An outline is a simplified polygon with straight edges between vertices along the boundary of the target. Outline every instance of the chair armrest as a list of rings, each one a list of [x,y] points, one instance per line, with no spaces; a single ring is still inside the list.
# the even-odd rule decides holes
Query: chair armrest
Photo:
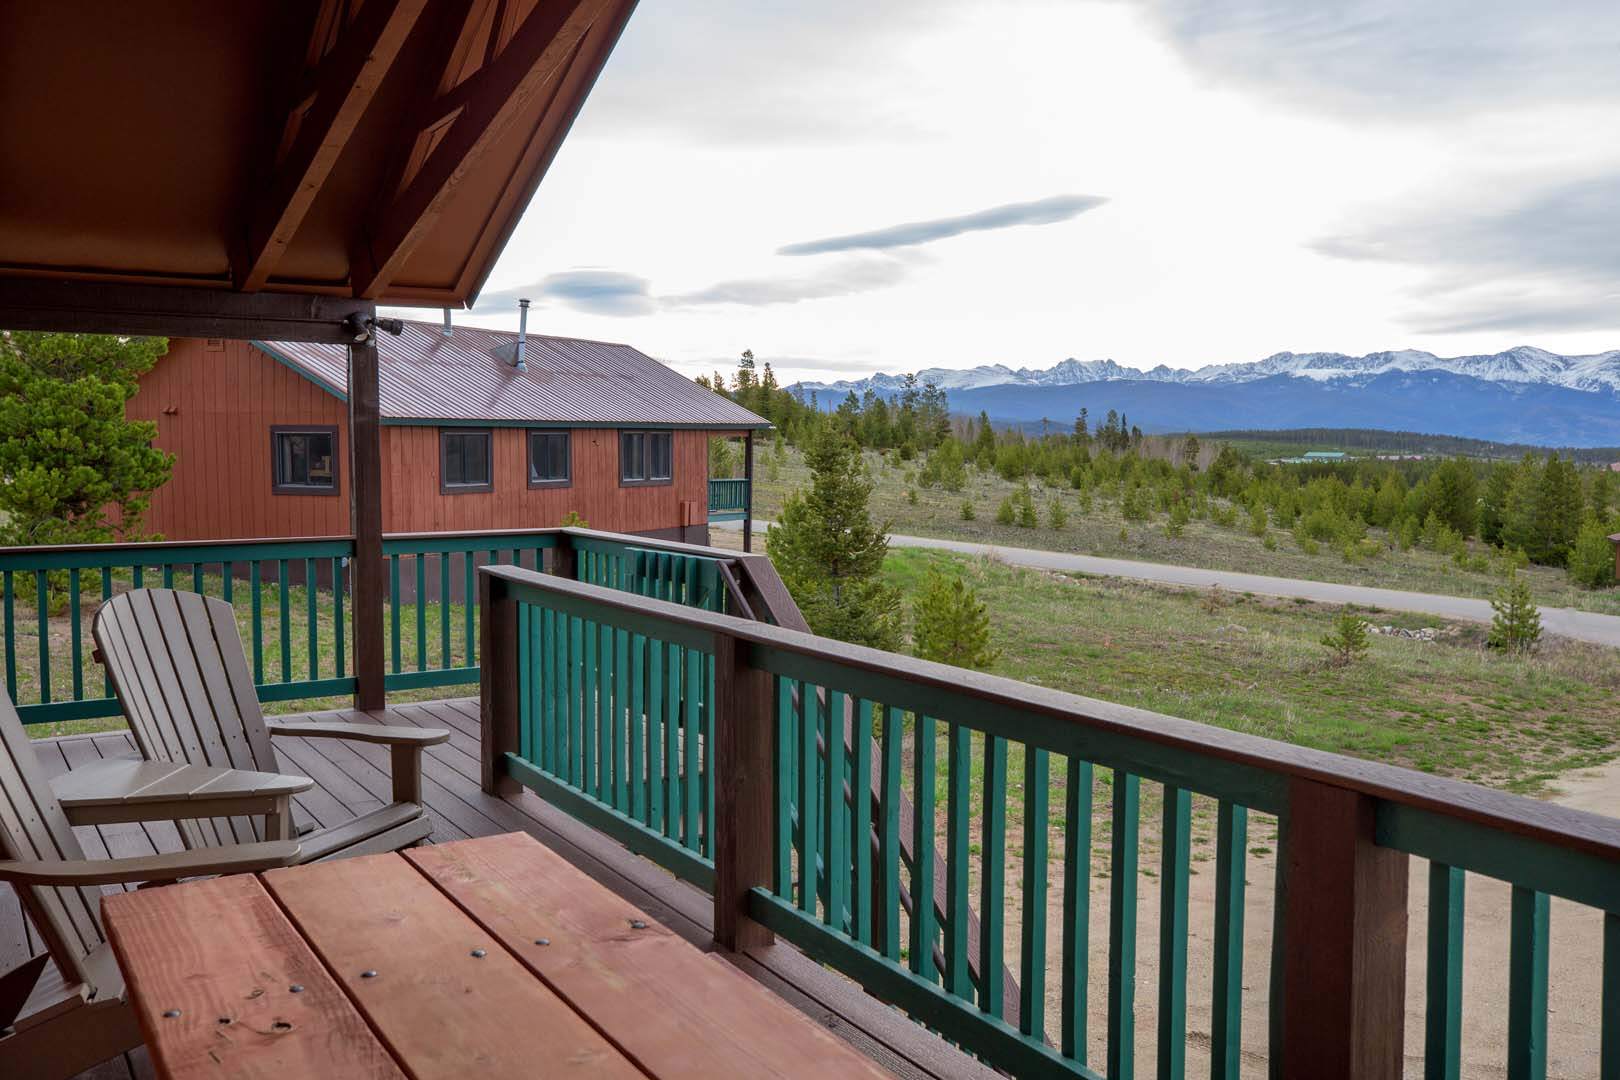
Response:
[[[112,859],[32,861],[24,860],[0,861],[0,880],[23,885],[89,886],[149,881],[164,881],[187,877],[253,872],[292,865],[300,854],[300,845],[292,841],[272,841],[154,855]]]
[[[266,725],[269,735],[314,738],[333,738],[383,744],[429,746],[447,742],[451,733],[444,729],[429,729],[406,725],[381,725],[365,723],[331,722],[290,723],[267,720]]]

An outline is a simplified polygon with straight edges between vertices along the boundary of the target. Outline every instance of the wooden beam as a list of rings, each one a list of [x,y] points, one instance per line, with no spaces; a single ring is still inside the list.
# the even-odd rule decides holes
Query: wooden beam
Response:
[[[350,314],[373,315],[373,303],[345,297],[271,293],[243,294],[220,288],[78,281],[68,279],[0,276],[0,328],[19,330],[321,342],[347,344],[354,336],[341,325]]]
[[[252,212],[247,227],[246,262],[234,268],[238,290],[250,293],[262,288],[282,256],[388,72],[426,4],[426,0],[371,0],[339,37],[337,45],[320,66],[311,102],[299,101],[293,108],[303,113],[290,149],[278,166],[265,195]]]
[[[518,752],[520,746],[518,693],[517,616],[517,605],[510,595],[506,581],[481,569],[478,586],[480,611],[479,663],[481,672],[480,787],[487,795],[513,795],[521,790],[520,785],[507,773],[506,752]]]
[[[456,89],[458,111],[425,161],[395,197],[385,191],[383,206],[364,235],[351,272],[354,295],[367,298],[380,296],[433,226],[471,166],[498,140],[538,93],[559,82],[594,20],[599,16],[600,0],[557,0],[536,6],[492,64],[466,81],[467,90]],[[430,108],[418,130],[444,123],[444,115]]]
[[[748,431],[744,437],[746,495],[744,508],[742,548],[745,553],[752,553],[753,500],[754,480],[754,431]]]
[[[348,391],[350,459],[351,519],[355,553],[351,563],[351,593],[354,635],[355,708],[366,711],[385,708],[384,600],[386,592],[382,538],[382,468],[378,348],[374,339],[350,345]]]
[[[1403,1068],[1409,855],[1374,843],[1375,800],[1369,796],[1315,781],[1296,779],[1289,783],[1287,809],[1283,815],[1277,903],[1278,940],[1274,952],[1270,1075],[1275,1077],[1400,1078]]]

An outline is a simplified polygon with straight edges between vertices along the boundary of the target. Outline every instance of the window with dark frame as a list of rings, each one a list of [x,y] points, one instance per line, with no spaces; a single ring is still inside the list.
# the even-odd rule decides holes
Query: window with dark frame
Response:
[[[441,453],[441,491],[446,493],[488,491],[493,489],[492,472],[492,433],[488,430],[442,429],[440,433]]]
[[[567,430],[529,430],[528,435],[528,482],[530,487],[565,486],[571,483],[570,434]]]
[[[319,428],[303,429],[275,427],[271,431],[273,467],[273,492],[292,494],[337,494],[336,428]]]
[[[665,431],[621,431],[620,463],[621,467],[621,484],[664,484],[672,481],[672,433]]]

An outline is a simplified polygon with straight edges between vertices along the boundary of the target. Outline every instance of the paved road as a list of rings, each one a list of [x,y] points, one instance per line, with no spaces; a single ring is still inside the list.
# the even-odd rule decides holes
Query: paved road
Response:
[[[1012,565],[1117,577],[1202,588],[1214,586],[1233,591],[1285,597],[1301,597],[1326,603],[1374,606],[1386,609],[1425,613],[1447,618],[1489,623],[1493,614],[1487,600],[1252,574],[916,536],[890,535],[891,546],[939,549],[974,555],[991,555]],[[1545,632],[1620,648],[1620,616],[1544,606],[1540,609]],[[740,528],[740,523],[716,523],[720,527]],[[756,531],[763,532],[764,523],[755,522]]]

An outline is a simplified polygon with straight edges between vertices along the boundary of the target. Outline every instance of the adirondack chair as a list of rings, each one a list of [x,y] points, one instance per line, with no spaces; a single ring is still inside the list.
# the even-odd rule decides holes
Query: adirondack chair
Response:
[[[287,840],[139,857],[87,860],[43,772],[10,698],[0,689],[0,882],[10,882],[47,951],[0,975],[0,1077],[66,1078],[141,1044],[144,1040],[124,993],[124,981],[103,932],[100,916],[101,886],[135,882],[164,882],[186,877],[264,870],[295,863],[299,844]]]
[[[150,760],[204,764],[265,772],[280,772],[270,741],[273,736],[343,739],[390,746],[393,801],[343,824],[303,835],[301,862],[397,850],[425,841],[433,829],[421,803],[421,753],[425,747],[448,741],[448,730],[364,723],[267,721],[260,707],[231,605],[221,600],[169,589],[136,589],[103,602],[92,624],[97,658],[103,663],[143,756]],[[189,849],[264,839],[265,819],[242,817],[181,822],[182,837]]]

